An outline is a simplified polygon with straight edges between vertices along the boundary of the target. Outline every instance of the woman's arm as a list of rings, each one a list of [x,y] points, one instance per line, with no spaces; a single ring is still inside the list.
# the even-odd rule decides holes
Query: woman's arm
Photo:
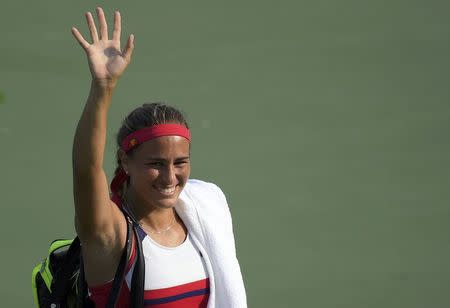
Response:
[[[92,80],[90,92],[85,106],[77,127],[74,139],[72,156],[73,170],[73,188],[74,196],[77,233],[83,242],[92,239],[102,239],[98,237],[110,236],[115,223],[111,216],[113,204],[109,197],[108,184],[106,175],[103,169],[103,159],[106,137],[107,115],[112,95],[114,88],[106,88],[98,85]]]
[[[108,39],[107,23],[102,9],[97,7],[97,12],[99,27],[99,35],[91,13],[85,14],[92,40],[91,44],[87,42],[77,29],[73,26],[72,33],[86,53],[92,78],[90,93],[77,127],[73,145],[73,184],[77,232],[83,244],[87,242],[101,242],[107,246],[115,244],[109,241],[117,241],[117,233],[123,224],[120,212],[110,199],[107,180],[103,167],[103,159],[106,140],[107,116],[113,93],[119,78],[126,68],[130,61],[134,45],[134,38],[131,34],[122,53],[120,46],[121,21],[119,11],[114,14],[114,27],[112,39]]]

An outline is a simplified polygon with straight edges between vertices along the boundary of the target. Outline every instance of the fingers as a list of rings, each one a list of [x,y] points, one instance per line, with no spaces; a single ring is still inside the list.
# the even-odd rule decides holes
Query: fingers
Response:
[[[98,19],[100,36],[99,35],[91,12],[87,12],[85,15],[93,44],[101,40],[108,40],[108,31],[106,19],[103,11],[101,7],[97,7],[96,10]],[[114,12],[114,27],[113,31],[112,40],[118,42],[118,47],[120,50],[121,28],[121,16],[119,11]],[[72,33],[80,45],[86,50],[90,47],[90,45],[81,34],[77,28],[72,27]],[[127,42],[127,45],[124,51],[123,56],[129,60],[131,56],[134,46],[134,36],[131,34]]]
[[[112,40],[114,41],[118,41],[120,46],[121,26],[121,17],[120,12],[116,11],[114,15],[114,26]]]
[[[129,63],[131,59],[132,53],[134,49],[134,36],[135,35],[131,34],[128,39],[127,42],[124,52],[123,51],[123,56],[126,60]]]
[[[75,38],[85,51],[86,50],[88,49],[90,45],[89,44],[83,37],[79,31],[74,27],[72,27],[71,31]]]
[[[97,10],[96,8],[99,23],[100,33],[100,40],[108,40],[108,32],[107,25],[104,13],[102,9],[103,8],[97,7]]]
[[[93,17],[91,13],[87,11],[86,16],[88,26],[93,43],[95,43],[99,40],[97,31]]]

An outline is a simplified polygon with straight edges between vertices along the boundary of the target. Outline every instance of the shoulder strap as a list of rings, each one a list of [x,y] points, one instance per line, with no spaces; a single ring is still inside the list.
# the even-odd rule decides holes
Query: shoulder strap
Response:
[[[80,242],[78,237],[76,237],[71,244],[68,249],[62,265],[60,269],[53,278],[52,283],[52,292],[54,303],[57,307],[66,300],[67,296],[67,292],[70,287],[71,279],[73,272],[76,267],[80,253]]]
[[[118,267],[116,271],[113,283],[111,290],[106,307],[107,308],[114,308],[118,299],[125,275],[125,272],[129,258],[130,258],[132,243],[132,224],[126,216],[125,217],[127,224],[127,230],[126,245],[121,257]]]
[[[136,240],[136,259],[132,277],[131,281],[130,300],[130,307],[137,308],[144,308],[144,291],[145,283],[144,285],[145,275],[145,265],[141,238],[140,238],[138,229],[140,229],[139,223],[136,220],[129,212],[127,207],[123,206],[121,209],[126,217],[131,220],[133,229],[134,236]]]
[[[143,254],[142,243],[137,230],[138,226],[137,223],[133,222],[133,229],[134,235],[136,239],[136,261],[133,273],[131,284],[131,288],[130,303],[131,307],[136,308],[144,308],[144,274],[145,276],[144,268],[145,264]]]
[[[84,265],[82,255],[80,252],[79,263],[79,272],[77,280],[77,290],[76,307],[79,308],[91,307],[94,305],[90,305],[89,306],[90,302],[88,298],[88,290],[87,284],[85,280]]]
[[[127,230],[126,245],[118,265],[113,282],[112,288],[107,301],[106,308],[114,308],[116,305],[125,274],[126,266],[131,254],[132,238],[132,225],[130,221],[125,217],[127,224]],[[80,256],[80,272],[78,280],[78,288],[77,307],[81,308],[85,308],[87,304],[85,301],[87,297],[87,285],[85,280],[84,271],[84,267],[83,263],[82,256]]]

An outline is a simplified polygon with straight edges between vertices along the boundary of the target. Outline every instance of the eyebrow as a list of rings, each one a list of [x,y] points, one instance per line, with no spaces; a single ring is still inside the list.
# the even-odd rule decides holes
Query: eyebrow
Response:
[[[163,162],[169,161],[165,159],[160,157],[146,157],[145,160],[150,160],[161,161],[165,161]],[[190,156],[185,156],[187,157],[179,157],[174,160],[176,161],[190,159]]]

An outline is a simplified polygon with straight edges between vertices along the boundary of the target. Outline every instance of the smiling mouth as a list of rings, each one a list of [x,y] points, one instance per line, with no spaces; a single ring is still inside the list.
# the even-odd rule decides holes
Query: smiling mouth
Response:
[[[155,186],[153,187],[161,194],[165,196],[170,196],[174,195],[177,186],[173,186],[164,188]]]

